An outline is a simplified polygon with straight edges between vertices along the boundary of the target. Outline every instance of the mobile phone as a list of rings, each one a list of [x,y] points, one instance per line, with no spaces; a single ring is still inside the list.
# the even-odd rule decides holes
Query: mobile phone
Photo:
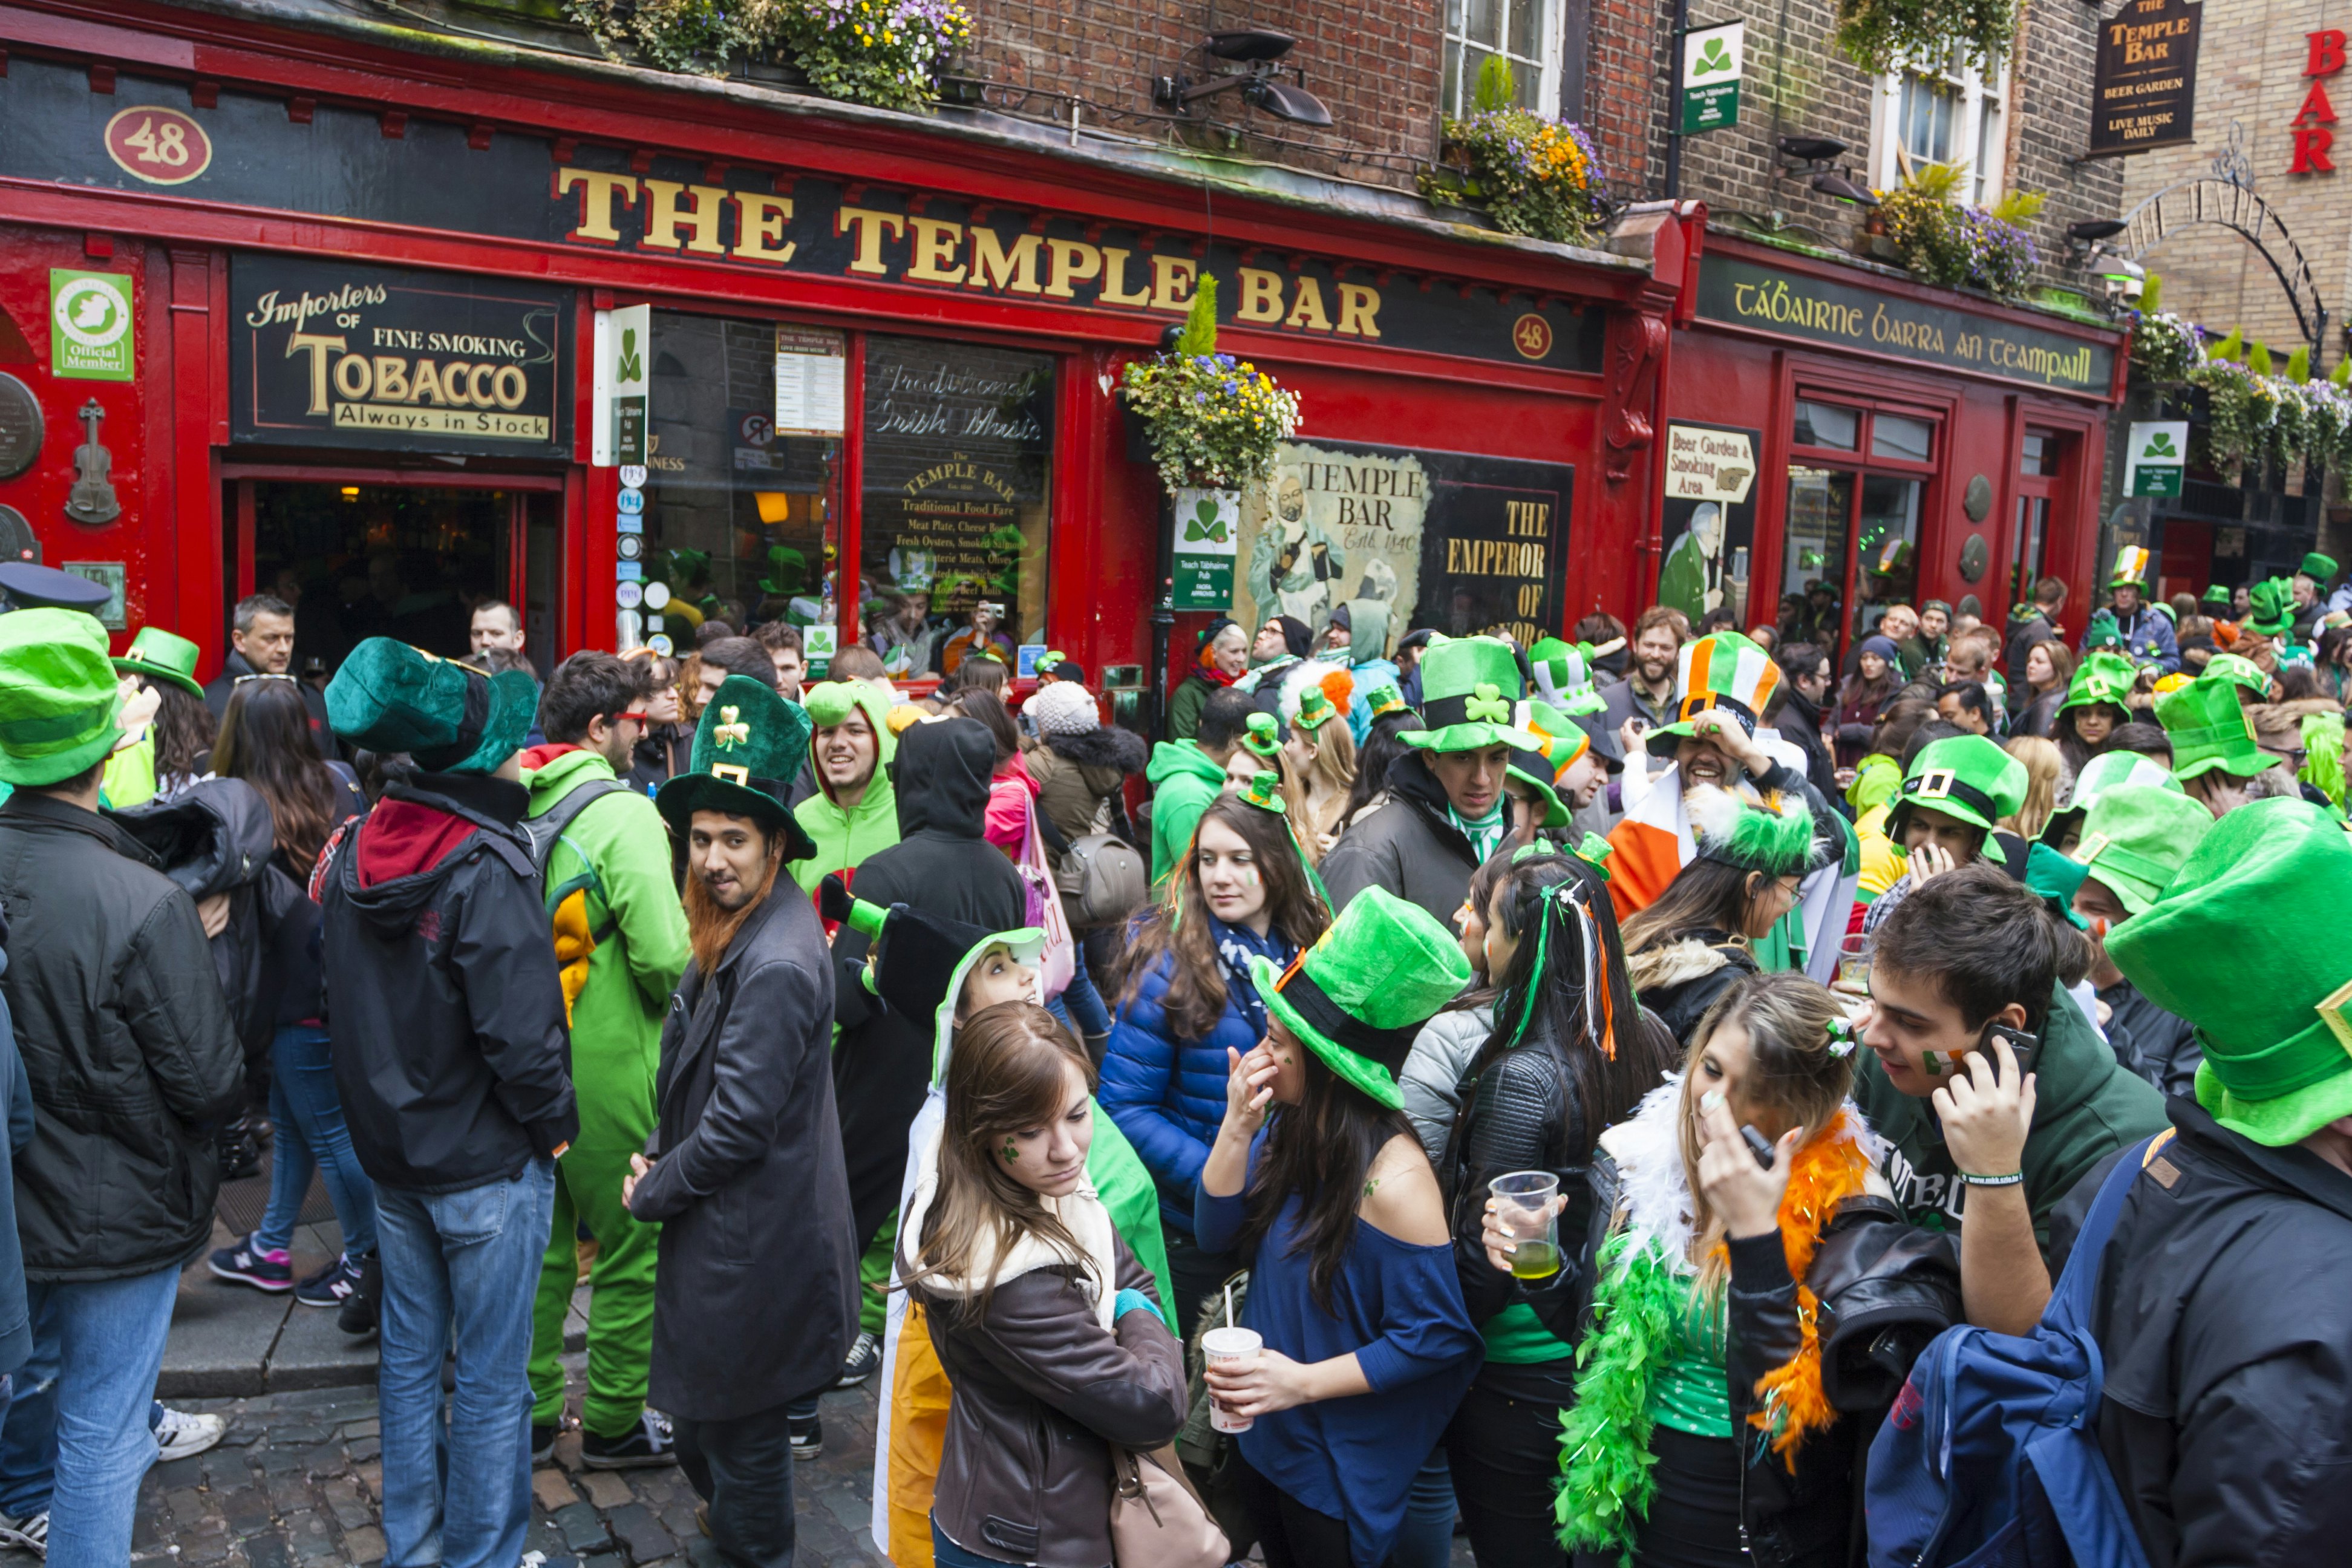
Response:
[[[1650,728],[1649,721],[1636,714],[1626,721],[1626,727],[1636,734],[1645,733]]]
[[[1999,1024],[1988,1025],[1981,1046],[1990,1058],[1991,1046],[1996,1039],[2005,1040],[2012,1050],[2021,1078],[2035,1069],[2042,1042],[2038,1036]]]
[[[1740,1130],[1741,1135],[1759,1166],[1768,1171],[1773,1169],[1776,1162],[1774,1144],[1751,1124],[1743,1124]]]

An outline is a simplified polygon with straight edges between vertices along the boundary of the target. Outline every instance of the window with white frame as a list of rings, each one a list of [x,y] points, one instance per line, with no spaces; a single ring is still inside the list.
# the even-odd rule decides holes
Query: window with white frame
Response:
[[[2000,63],[1982,70],[1955,54],[1936,67],[1905,66],[1882,79],[1874,95],[1872,184],[1882,191],[1899,185],[1909,172],[1926,163],[1959,163],[1964,170],[1958,195],[1969,205],[1988,205],[1999,199],[2004,188],[2006,77]]]
[[[1499,56],[1508,61],[1513,76],[1516,100],[1522,106],[1550,116],[1559,113],[1563,22],[1570,0],[1445,0],[1441,108],[1445,116],[1459,116],[1472,110],[1480,72],[1488,58]]]

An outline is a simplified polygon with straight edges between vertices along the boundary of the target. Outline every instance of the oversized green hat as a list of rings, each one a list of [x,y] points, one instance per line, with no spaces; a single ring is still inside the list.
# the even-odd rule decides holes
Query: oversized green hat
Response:
[[[142,627],[124,654],[111,660],[118,671],[162,680],[199,698],[204,697],[204,688],[194,677],[200,651],[196,644],[160,627],[152,626]]]
[[[1990,832],[2002,818],[2014,816],[2023,804],[2030,779],[2025,765],[1987,736],[1966,734],[1937,740],[1921,749],[1911,763],[1885,823],[1886,836],[1899,846],[1912,809],[1933,809]]]
[[[2250,590],[2251,607],[2243,624],[2250,630],[2266,637],[2281,636],[2290,629],[2294,613],[2291,581],[2285,578],[2271,578],[2252,584]]]
[[[896,758],[897,736],[889,728],[887,717],[887,700],[873,687],[863,681],[825,681],[804,688],[802,705],[807,714],[812,731],[835,727],[845,721],[854,707],[864,711],[876,735],[877,746],[877,766],[887,766]]]
[[[445,658],[389,637],[367,637],[346,658],[324,692],[329,721],[337,735],[367,751],[409,753],[422,770],[437,773],[484,773],[493,772],[525,743],[535,714],[538,693],[532,677],[519,668],[492,675],[463,662]]]
[[[2148,591],[2146,579],[2150,561],[2150,552],[2146,547],[2127,545],[2119,548],[2113,574],[2108,584],[2110,588],[2127,586],[2137,588],[2144,594]]]
[[[2232,591],[2227,586],[2217,583],[2209,585],[2202,596],[2201,601],[2204,605],[2217,606],[2226,610],[2233,604]]]
[[[116,720],[120,706],[119,681],[108,658],[108,633],[91,616],[79,611],[44,607],[0,615],[0,783],[38,788],[76,777],[110,753],[123,734]]]
[[[1250,958],[1250,973],[1258,994],[1274,1016],[1342,1080],[1387,1109],[1401,1109],[1403,1101],[1395,1079],[1422,1026],[1465,986],[1473,976],[1455,936],[1425,911],[1375,885],[1356,893],[1329,929],[1285,971],[1262,955]]]
[[[1290,720],[1292,728],[1311,732],[1339,715],[1339,710],[1319,685],[1307,685],[1301,689],[1297,710]]]
[[[1693,791],[1685,795],[1696,856],[1777,878],[1808,870],[1813,858],[1816,825],[1805,799],[1794,793],[1778,792],[1752,803],[1735,791],[1717,788]]]
[[[2250,659],[2237,654],[2217,654],[2200,673],[2203,679],[2229,681],[2253,693],[2257,701],[2269,701],[2270,677]]]
[[[2128,698],[2137,679],[2137,668],[2123,656],[2101,650],[2089,653],[2075,671],[2058,711],[2063,713],[2074,708],[2104,703],[2128,711]]]
[[[2155,758],[2136,752],[2116,751],[2099,753],[2089,760],[2076,776],[2067,807],[2053,812],[2038,840],[2055,849],[2104,792],[2122,786],[2147,786],[2183,794],[2180,784],[2165,763]]]
[[[2108,956],[2152,1002],[2193,1024],[2204,1055],[2194,1090],[2199,1102],[2224,1126],[2266,1146],[2284,1147],[2352,1111],[2352,947],[2343,940],[2341,912],[2352,904],[2352,839],[2326,810],[2297,798],[2252,802],[2220,819],[2186,859],[2154,906],[2109,933]],[[2248,971],[2247,933],[2260,932],[2258,977]]]
[[[812,728],[808,713],[761,680],[730,674],[704,709],[692,744],[690,768],[662,784],[656,796],[657,808],[676,834],[686,835],[695,811],[706,810],[754,818],[783,830],[785,860],[803,859],[817,850],[789,808],[790,788],[805,758]]]
[[[1678,704],[1676,722],[1649,731],[1644,743],[1653,756],[1673,757],[1682,738],[1692,735],[1694,721],[1702,713],[1717,709],[1733,716],[1751,737],[1783,673],[1764,648],[1738,633],[1717,632],[1685,644],[1680,651],[1676,685]]]
[[[2081,840],[2072,856],[2086,868],[2086,874],[2107,887],[2133,917],[2145,913],[2215,822],[2210,811],[2179,790],[2127,784],[2105,790],[2086,814]]]
[[[2315,551],[2305,554],[2297,568],[2297,574],[2313,579],[2323,586],[2332,580],[2338,569],[2336,561],[2326,554]]]
[[[1522,695],[1519,668],[1511,645],[1498,638],[1468,636],[1429,647],[1421,662],[1423,730],[1401,731],[1398,738],[1408,746],[1440,752],[1479,750],[1498,744],[1534,750],[1538,742],[1513,725],[1513,708]]]
[[[2157,698],[2155,715],[2173,744],[2173,773],[2184,783],[2219,767],[2239,777],[2250,777],[2275,764],[2276,760],[2261,751],[2252,717],[2239,698],[2237,682],[2207,675]]]

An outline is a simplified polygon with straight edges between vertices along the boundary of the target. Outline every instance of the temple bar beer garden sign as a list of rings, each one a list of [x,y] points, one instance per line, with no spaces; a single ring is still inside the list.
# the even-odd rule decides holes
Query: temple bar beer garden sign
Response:
[[[308,124],[290,123],[282,100],[221,90],[212,109],[194,110],[186,85],[121,76],[112,95],[91,94],[86,70],[18,56],[0,93],[0,175],[138,192],[149,187],[108,150],[107,128],[126,102],[203,123],[211,153],[205,167],[176,188],[184,195],[236,205],[929,289],[1181,320],[1200,277],[1215,275],[1227,321],[1257,331],[1598,374],[1606,316],[1557,297],[1459,285],[1274,248],[1202,242],[1184,232],[1140,229],[793,172],[730,171],[709,183],[702,162],[658,154],[638,170],[625,148],[559,145],[547,138],[499,131],[485,149],[468,147],[467,126],[412,118],[401,140],[386,139],[376,113],[320,103]]]
[[[232,439],[236,442],[527,457],[567,457],[569,292],[493,279],[324,261],[238,255],[231,265]]]
[[[2202,0],[2127,0],[2119,12],[2099,24],[2089,156],[2133,153],[2193,142],[2193,117]]]
[[[1700,269],[1697,311],[1706,320],[1789,338],[1874,353],[1934,367],[1972,372],[2003,381],[2103,395],[2113,383],[2115,347],[1961,309],[1926,303],[1851,283],[1824,279],[1721,255],[1710,255]]]

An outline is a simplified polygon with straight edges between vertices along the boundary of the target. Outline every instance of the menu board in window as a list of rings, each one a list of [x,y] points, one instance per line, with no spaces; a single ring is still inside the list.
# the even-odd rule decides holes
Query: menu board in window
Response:
[[[950,674],[965,657],[987,650],[1013,668],[1019,646],[1044,642],[1055,372],[1052,356],[987,345],[876,336],[866,343],[860,604],[866,606],[863,632],[895,679],[922,679]]]

